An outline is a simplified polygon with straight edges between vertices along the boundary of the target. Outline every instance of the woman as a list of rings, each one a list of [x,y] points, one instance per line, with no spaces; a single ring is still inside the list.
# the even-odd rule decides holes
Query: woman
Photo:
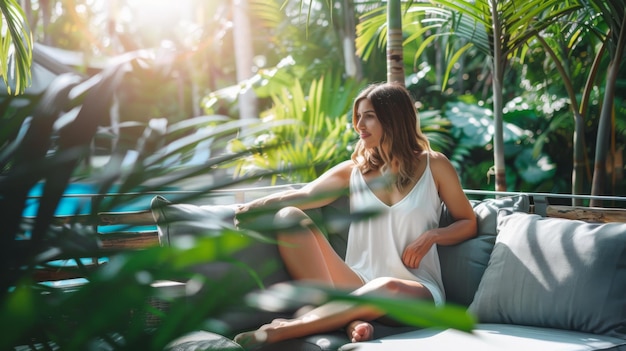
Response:
[[[371,84],[359,94],[354,103],[352,123],[360,138],[351,159],[335,166],[301,189],[268,196],[240,206],[238,213],[257,207],[293,200],[297,205],[280,210],[275,217],[279,221],[299,221],[303,225],[301,231],[278,234],[278,239],[290,245],[279,245],[279,251],[287,269],[294,279],[325,284],[336,288],[353,290],[355,294],[370,294],[374,293],[427,299],[440,306],[445,300],[436,245],[449,245],[461,242],[474,236],[476,231],[476,219],[472,208],[463,191],[454,168],[445,156],[431,150],[428,140],[420,131],[416,110],[409,93],[402,85],[391,83]],[[384,316],[384,312],[370,306],[332,302],[323,305],[290,320],[277,320],[256,330],[239,334],[234,339],[245,348],[251,348],[259,345],[338,329],[345,327],[352,342],[370,340],[373,334],[373,327],[367,322]],[[378,210],[380,214],[368,219],[352,223],[350,227],[345,261],[340,258],[320,231],[305,214],[303,210],[325,206],[336,199],[331,197],[320,198],[321,194],[336,193],[345,188],[350,188],[351,211]],[[448,227],[438,228],[442,201],[456,221]]]

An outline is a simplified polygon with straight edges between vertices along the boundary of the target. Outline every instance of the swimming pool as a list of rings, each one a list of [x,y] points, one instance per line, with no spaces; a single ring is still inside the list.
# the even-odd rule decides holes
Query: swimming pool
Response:
[[[91,212],[92,199],[96,197],[109,196],[116,196],[118,188],[113,186],[107,195],[98,195],[98,186],[88,183],[71,183],[67,187],[55,213],[57,215],[64,215],[87,214]],[[127,196],[122,205],[113,208],[112,211],[127,211],[144,210],[148,208],[151,200],[154,195],[148,194],[143,195],[137,195]],[[26,216],[36,216],[39,205],[39,197],[43,194],[44,183],[37,183],[30,191],[23,215]]]
[[[71,183],[64,192],[64,196],[59,202],[55,214],[59,216],[81,214],[89,214],[92,209],[92,199],[98,196],[107,196],[105,195],[98,195],[98,188],[96,184],[82,183]],[[113,208],[111,212],[122,211],[136,211],[149,209],[151,199],[155,196],[152,194],[133,194],[124,198],[120,205]],[[39,200],[43,193],[44,183],[38,183],[29,192],[23,213],[23,217],[36,217],[39,206]],[[131,227],[124,225],[109,225],[96,228],[98,232],[104,234],[111,232],[122,230],[132,232],[152,231],[156,230],[156,225],[150,226],[135,226]],[[76,278],[57,281],[42,282],[42,284],[53,287],[61,287],[65,288],[83,284],[87,281],[83,278]],[[46,264],[57,267],[77,267],[77,262],[73,259],[66,259],[47,262]],[[93,263],[94,258],[89,257],[80,259],[83,265],[88,265]],[[97,257],[98,264],[102,264],[108,262],[108,257]],[[17,239],[30,239],[30,232],[25,232]],[[117,196],[117,187],[113,187],[110,192],[109,196]]]

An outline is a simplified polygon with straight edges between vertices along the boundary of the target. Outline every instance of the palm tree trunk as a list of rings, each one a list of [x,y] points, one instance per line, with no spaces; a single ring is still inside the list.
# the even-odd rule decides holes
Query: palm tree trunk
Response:
[[[440,39],[434,40],[433,44],[435,59],[435,77],[436,86],[443,87],[444,85],[443,79],[445,68],[444,69],[445,61],[443,50],[444,45],[442,45],[442,41],[446,39],[443,37],[438,38]],[[441,28],[437,29],[438,35],[441,31]]]
[[[361,80],[363,75],[361,63],[356,54],[355,42],[356,40],[356,25],[354,7],[354,0],[343,0],[342,3],[343,25],[340,29],[340,38],[342,42],[345,69],[347,76]]]
[[[51,38],[49,34],[50,32],[48,29],[50,25],[52,18],[52,6],[49,0],[40,0],[39,5],[41,10],[41,14],[43,29],[43,43],[47,45],[51,45]]]
[[[235,38],[234,42],[235,48],[235,56],[237,76],[237,81],[240,83],[252,77],[253,53],[251,38],[250,21],[248,15],[248,0],[236,0],[233,4],[233,20],[234,24],[233,31]],[[238,102],[240,119],[258,118],[257,103],[256,97],[251,87],[247,87],[244,93],[239,97]]]
[[[504,64],[505,60],[502,50],[502,36],[500,19],[497,6],[498,6],[497,0],[490,0],[491,13],[493,21],[493,76],[493,101],[494,123],[493,149],[494,151],[495,187],[495,191],[506,191],[505,163],[504,156],[503,127],[503,87],[502,83],[504,75]]]
[[[572,80],[564,65],[554,51],[540,34],[536,34],[536,38],[546,52],[552,59],[560,75],[563,80],[563,84],[569,97],[571,110],[574,118],[575,126],[573,137],[573,158],[572,181],[572,194],[582,194],[583,186],[583,176],[585,172],[584,141],[584,120],[579,107]],[[572,206],[582,206],[582,200],[580,199],[572,199]]]
[[[609,145],[611,126],[611,120],[613,112],[616,87],[616,83],[619,72],[620,65],[626,45],[626,16],[623,16],[615,54],[610,63],[608,69],[605,87],[605,91],[597,134],[595,159],[591,195],[605,195],[607,156]],[[602,206],[602,200],[591,200],[589,205],[597,207]]]
[[[405,84],[404,66],[403,59],[403,52],[402,41],[403,43],[402,30],[401,0],[389,0],[387,4],[387,21],[388,25],[387,40],[387,78],[388,82],[397,82],[403,85]]]

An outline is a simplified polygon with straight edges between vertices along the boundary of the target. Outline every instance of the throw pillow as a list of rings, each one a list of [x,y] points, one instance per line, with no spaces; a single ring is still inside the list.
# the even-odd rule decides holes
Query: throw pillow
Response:
[[[626,338],[626,223],[602,224],[516,213],[501,211],[499,215],[499,232],[491,258],[469,310],[483,323],[506,323],[572,330]]]
[[[515,211],[528,212],[530,207],[529,197],[524,194],[512,196],[471,202],[477,218],[477,236],[459,244],[450,246],[438,246],[438,250],[447,302],[467,306],[472,302],[482,276],[487,266],[495,241],[498,209],[509,208]],[[447,226],[454,221],[444,206],[439,226]]]

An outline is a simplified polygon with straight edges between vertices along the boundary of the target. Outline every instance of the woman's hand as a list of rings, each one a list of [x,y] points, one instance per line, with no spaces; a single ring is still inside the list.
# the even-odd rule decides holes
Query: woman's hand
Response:
[[[420,262],[430,249],[435,242],[434,239],[434,233],[431,231],[427,231],[421,235],[415,240],[408,245],[405,249],[402,255],[402,261],[406,267],[414,269],[419,267]]]

